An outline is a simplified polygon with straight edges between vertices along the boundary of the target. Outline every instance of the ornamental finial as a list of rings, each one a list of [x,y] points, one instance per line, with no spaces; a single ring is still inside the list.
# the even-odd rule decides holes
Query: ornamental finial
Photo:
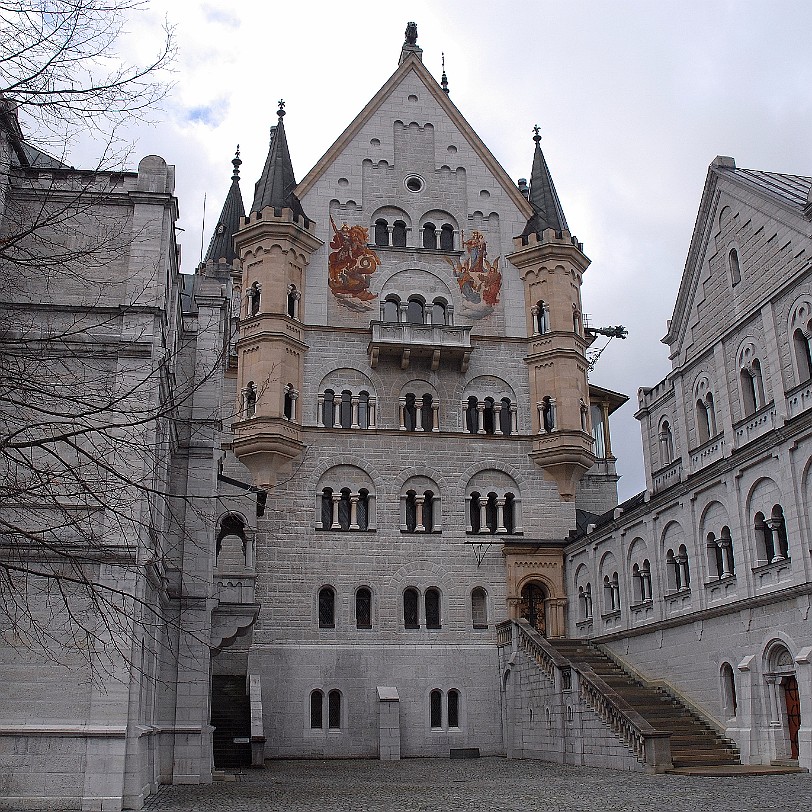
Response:
[[[241,166],[242,162],[240,158],[240,149],[238,144],[236,149],[235,156],[232,160],[233,170],[232,181],[239,181],[239,167]]]

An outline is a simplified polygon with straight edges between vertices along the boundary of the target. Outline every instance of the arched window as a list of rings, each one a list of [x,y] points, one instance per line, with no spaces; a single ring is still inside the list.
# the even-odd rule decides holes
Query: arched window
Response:
[[[432,491],[428,490],[422,493],[416,493],[413,489],[406,492],[405,505],[405,521],[401,529],[411,533],[434,532],[434,495]]]
[[[579,586],[579,592],[578,596],[579,604],[579,619],[582,621],[588,621],[592,619],[592,607],[591,584],[587,583],[586,585]]]
[[[773,561],[775,557],[775,550],[772,530],[767,525],[763,512],[756,512],[754,519],[754,531],[759,559],[759,563],[769,563]]]
[[[433,587],[426,590],[424,597],[426,626],[427,629],[441,629],[441,617],[440,594],[438,589]]]
[[[287,313],[289,317],[298,319],[299,315],[299,303],[301,295],[294,285],[290,284],[288,287],[287,304]]]
[[[722,664],[720,671],[722,706],[724,718],[731,718],[737,716],[737,700],[735,678],[733,668],[728,662]]]
[[[632,578],[633,600],[634,605],[644,602],[642,579],[641,572],[639,564],[635,563],[632,569]]]
[[[358,494],[356,509],[356,518],[355,527],[351,522],[350,529],[357,529],[361,531],[368,531],[369,523],[369,494],[368,490],[361,488]]]
[[[793,332],[793,343],[798,371],[799,384],[808,381],[812,378],[812,349],[809,344],[812,340],[812,335],[808,336],[800,327]]]
[[[337,690],[331,690],[328,695],[328,729],[333,730],[337,730],[341,728],[341,693]]]
[[[379,247],[389,247],[389,235],[388,224],[385,219],[379,219],[375,221],[374,234],[375,245]]]
[[[717,542],[722,554],[722,577],[727,577],[735,574],[735,561],[733,548],[730,528],[724,525],[721,530],[720,537]]]
[[[413,297],[408,300],[408,303],[406,313],[406,322],[412,324],[424,324],[424,303],[418,298]]]
[[[431,728],[436,729],[442,728],[442,693],[438,690],[432,690],[430,693],[430,724]]]
[[[342,531],[350,530],[352,506],[351,492],[349,488],[343,488],[340,492],[341,496],[338,505],[337,518],[334,514],[334,521],[335,523],[336,517]]]
[[[248,301],[248,315],[251,316],[257,315],[260,311],[261,297],[261,286],[256,282],[254,282],[249,289],[247,293]]]
[[[383,306],[382,319],[384,322],[391,323],[396,323],[400,321],[400,302],[398,298],[394,296],[388,296],[384,302]]]
[[[318,595],[318,614],[319,628],[335,628],[335,592],[331,587],[325,586],[320,589]]]
[[[549,307],[542,299],[536,303],[535,307],[531,309],[533,320],[534,334],[543,335],[550,331]]]
[[[392,240],[392,247],[406,247],[406,235],[407,231],[405,222],[401,220],[397,220],[393,223]]]
[[[469,396],[467,403],[466,413],[465,411],[466,428],[468,432],[474,434],[478,432],[479,423],[478,410],[478,399],[474,396]]]
[[[443,325],[447,324],[447,305],[442,299],[435,299],[432,305],[432,325]]]
[[[460,695],[458,691],[454,689],[448,691],[447,698],[447,712],[448,728],[459,728],[459,701]]]
[[[484,629],[488,627],[487,614],[487,595],[485,590],[480,587],[475,587],[471,593],[471,599],[472,621],[474,629]]]
[[[499,412],[499,427],[503,435],[509,436],[512,432],[512,419],[511,402],[509,398],[506,397],[501,399],[501,408]]]
[[[643,593],[643,600],[652,600],[652,581],[650,563],[648,559],[644,559],[640,572],[641,576]]]
[[[545,396],[541,403],[541,424],[543,432],[550,432],[554,430],[556,426],[556,422],[555,405],[551,397]]]
[[[469,518],[471,528],[473,533],[479,533],[481,529],[481,514],[480,503],[481,497],[478,492],[472,492],[470,500],[470,514]]]
[[[440,249],[443,251],[449,252],[454,250],[454,231],[453,226],[446,224],[441,227],[440,242]]]
[[[678,560],[674,553],[673,549],[669,549],[666,554],[667,586],[669,592],[675,592],[679,590],[681,581],[681,575]]]
[[[741,280],[741,275],[739,258],[736,249],[731,249],[728,256],[728,261],[732,285],[737,285]]]
[[[673,462],[674,456],[673,441],[673,437],[670,425],[667,419],[662,421],[660,428],[659,437],[660,463],[663,467]]]
[[[434,421],[433,398],[431,394],[427,393],[423,395],[420,412],[420,418],[423,431],[429,432],[434,429]]]
[[[361,629],[372,629],[372,595],[370,590],[365,587],[361,587],[356,591],[355,600],[355,610],[356,628]]]
[[[255,383],[250,380],[244,392],[244,410],[246,418],[251,418],[256,415],[257,397],[257,389]]]
[[[515,533],[516,523],[516,509],[515,496],[511,493],[506,493],[503,508],[503,520],[502,525],[506,533],[511,534]]]
[[[335,392],[331,389],[327,389],[324,394],[324,400],[322,408],[322,422],[325,427],[334,427],[335,397]]]
[[[295,420],[295,405],[297,397],[297,394],[294,389],[292,384],[287,384],[284,394],[284,415],[286,419],[293,421]]]
[[[313,690],[310,695],[310,725],[311,729],[323,729],[323,700],[324,696],[321,690]]]
[[[678,589],[687,591],[690,587],[690,574],[688,554],[686,546],[683,544],[679,546],[677,560],[678,568],[677,572],[678,580]]]
[[[415,588],[409,587],[403,592],[403,604],[404,626],[407,629],[419,629],[419,613],[418,609],[419,599],[419,594]]]
[[[608,575],[604,576],[604,605],[606,612],[614,612],[620,610],[620,599],[618,573],[614,572],[611,577]]]
[[[714,535],[711,531],[707,536],[706,542],[708,562],[708,571],[711,578],[718,579],[723,578],[723,562],[722,549],[718,544]]]
[[[361,429],[368,429],[370,424],[369,421],[369,393],[366,391],[360,391],[358,398],[358,424]]]
[[[340,410],[339,415],[340,426],[345,429],[348,429],[352,427],[353,419],[352,396],[352,392],[348,390],[343,390],[341,394]]]
[[[495,424],[494,417],[495,413],[494,408],[494,399],[490,397],[486,397],[484,401],[485,406],[483,414],[483,426],[486,434],[494,434],[495,430]]]
[[[740,371],[740,378],[744,411],[745,416],[750,416],[764,406],[764,401],[763,380],[761,372],[760,362],[755,358],[747,368]]]
[[[427,223],[423,226],[422,235],[422,247],[425,249],[437,249],[437,237],[435,225],[432,223]]]
[[[405,397],[405,403],[403,407],[403,421],[406,431],[416,431],[418,423],[418,418],[416,402],[416,396],[412,393],[408,393]]]
[[[697,425],[699,444],[703,445],[708,442],[715,434],[714,420],[712,409],[712,400],[709,401],[698,400],[696,406]],[[710,394],[706,397],[710,399]]]
[[[493,534],[497,532],[498,522],[497,495],[493,491],[487,494],[487,500],[485,508],[485,515],[487,530]]]

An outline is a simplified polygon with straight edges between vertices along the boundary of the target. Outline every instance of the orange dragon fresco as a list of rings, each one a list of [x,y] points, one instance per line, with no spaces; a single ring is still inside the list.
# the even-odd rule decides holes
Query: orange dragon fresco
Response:
[[[369,290],[371,276],[382,262],[376,252],[368,246],[368,229],[359,225],[348,226],[345,222],[339,229],[331,216],[330,220],[334,233],[330,245],[331,251],[328,257],[329,279],[328,284],[339,304],[352,310],[361,312],[373,309],[371,301],[378,297]]]

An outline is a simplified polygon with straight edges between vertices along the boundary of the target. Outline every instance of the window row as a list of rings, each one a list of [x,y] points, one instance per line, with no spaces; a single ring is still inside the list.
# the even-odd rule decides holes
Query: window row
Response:
[[[446,223],[438,226],[432,222],[427,222],[420,228],[420,246],[425,249],[438,250],[449,252],[455,250],[455,243],[459,240],[453,225]],[[402,220],[394,220],[390,226],[388,219],[380,218],[374,222],[374,243],[376,247],[407,247],[407,235],[411,228]]]
[[[262,287],[259,282],[255,282],[247,289],[245,298],[246,302],[245,311],[247,317],[252,317],[258,315],[262,312]],[[300,308],[301,294],[294,284],[289,284],[287,289],[286,300],[286,314],[291,318],[298,320],[300,317]]]
[[[344,726],[342,716],[342,695],[339,690],[333,689],[326,693],[318,688],[310,692],[309,707],[309,722],[311,730],[330,731],[339,731]],[[451,689],[446,692],[434,688],[429,694],[429,724],[432,729],[439,730],[460,728],[461,708],[461,695],[457,689]]]
[[[404,302],[395,294],[389,294],[381,302],[380,318],[382,322],[424,325],[453,326],[453,305],[442,297],[437,297],[431,302],[418,295],[411,296]]]
[[[324,487],[317,497],[317,518],[315,524],[315,530],[348,532],[353,531],[372,531],[377,529],[375,518],[375,496],[367,488],[361,488],[356,491],[348,487],[340,488]],[[466,534],[523,534],[523,529],[520,522],[521,501],[513,492],[499,493],[495,491],[481,492],[476,490],[466,497],[466,514],[468,518]],[[420,490],[411,488],[400,494],[400,530],[404,533],[442,533],[440,496],[430,489]]]
[[[246,419],[255,417],[257,413],[258,389],[254,381],[250,381],[242,391],[242,413]],[[296,423],[297,418],[296,409],[296,405],[298,398],[298,391],[294,388],[293,384],[288,383],[283,390],[283,414],[286,419]]]
[[[421,592],[415,587],[408,587],[402,593],[402,623],[404,629],[415,630],[423,627],[430,630],[442,629],[442,605],[441,594],[438,588],[430,587]],[[373,593],[368,587],[361,587],[356,590],[354,598],[354,610],[355,628],[366,630],[373,628]],[[336,590],[328,584],[320,589],[318,595],[318,627],[324,629],[336,629]],[[470,599],[472,625],[474,629],[488,629],[487,593],[481,586],[471,590]]]
[[[790,551],[785,519],[781,505],[775,504],[767,518],[762,510],[755,513],[753,529],[756,545],[756,567],[762,567],[790,560]],[[726,524],[716,533],[710,530],[705,537],[708,583],[735,577],[736,569],[733,542],[730,529]],[[691,569],[688,549],[684,543],[665,550],[665,584],[666,596],[689,591],[691,587]],[[632,564],[631,573],[631,583],[633,606],[653,600],[651,563],[647,558]],[[621,610],[620,587],[618,572],[613,572],[603,577],[603,613],[607,614]],[[593,616],[592,585],[588,582],[578,585],[579,621],[591,620]]]

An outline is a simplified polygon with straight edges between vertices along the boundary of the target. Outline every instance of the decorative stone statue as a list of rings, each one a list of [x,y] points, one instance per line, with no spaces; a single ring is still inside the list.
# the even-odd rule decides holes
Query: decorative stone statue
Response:
[[[416,45],[417,35],[417,26],[415,22],[408,22],[405,32],[405,44],[412,46]]]

